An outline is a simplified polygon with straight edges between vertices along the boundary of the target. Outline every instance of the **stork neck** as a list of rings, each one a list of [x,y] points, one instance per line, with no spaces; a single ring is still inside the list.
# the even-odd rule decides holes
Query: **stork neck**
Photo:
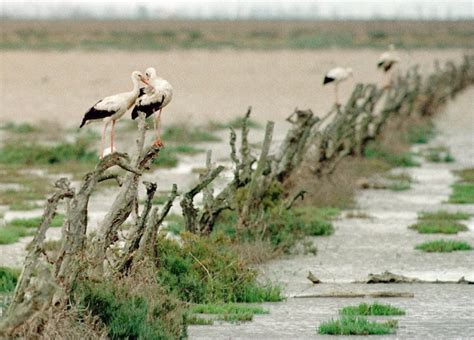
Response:
[[[139,81],[137,79],[133,78],[132,79],[133,84],[133,88],[131,92],[131,93],[136,94],[138,95],[140,87]]]

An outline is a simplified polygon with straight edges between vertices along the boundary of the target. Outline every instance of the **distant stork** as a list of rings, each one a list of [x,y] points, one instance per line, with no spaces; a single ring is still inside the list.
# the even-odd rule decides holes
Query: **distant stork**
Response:
[[[339,67],[331,69],[327,72],[324,78],[323,85],[325,85],[329,83],[334,83],[335,89],[335,104],[340,107],[338,91],[338,87],[339,83],[345,80],[349,77],[353,77],[353,72],[351,68],[346,68]]]
[[[171,102],[173,94],[173,88],[167,80],[157,76],[156,71],[152,66],[146,69],[145,74],[148,80],[149,84],[141,93],[133,110],[131,115],[132,119],[136,119],[138,117],[138,113],[141,112],[145,114],[147,118],[158,111],[154,118],[154,124],[156,135],[156,140],[154,145],[159,146],[163,145],[160,135],[160,122],[162,109]]]
[[[133,84],[133,89],[129,92],[122,93],[106,97],[98,102],[86,112],[82,120],[80,127],[81,128],[86,124],[97,121],[102,120],[104,124],[102,131],[102,138],[101,143],[100,158],[103,158],[104,154],[105,135],[109,123],[112,122],[110,141],[111,145],[110,148],[110,152],[114,152],[114,134],[115,122],[122,117],[127,110],[134,104],[138,97],[140,90],[140,81],[148,85],[148,80],[138,71],[133,71],[131,77]]]
[[[391,69],[393,72],[394,65],[399,62],[400,62],[400,58],[398,56],[395,51],[395,47],[392,43],[390,46],[389,44],[389,51],[382,53],[378,61],[377,66],[380,70],[381,68],[385,74],[384,87],[388,87],[391,85],[392,81],[392,74]]]

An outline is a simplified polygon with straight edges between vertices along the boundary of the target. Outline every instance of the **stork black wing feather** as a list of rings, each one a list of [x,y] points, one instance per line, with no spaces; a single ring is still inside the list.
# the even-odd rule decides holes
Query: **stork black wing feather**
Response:
[[[145,113],[146,117],[147,118],[153,114],[160,109],[164,101],[165,97],[163,94],[161,101],[153,102],[150,103],[145,105],[142,104],[140,98],[137,103],[134,107],[131,114],[131,118],[134,120],[138,117],[138,113],[140,112]]]
[[[102,101],[99,101],[92,107],[86,112],[81,123],[80,128],[81,128],[85,125],[87,121],[105,118],[113,115],[116,111],[98,110],[94,107]]]
[[[332,82],[336,79],[326,76],[325,77],[323,82],[323,86],[324,85],[328,83]]]

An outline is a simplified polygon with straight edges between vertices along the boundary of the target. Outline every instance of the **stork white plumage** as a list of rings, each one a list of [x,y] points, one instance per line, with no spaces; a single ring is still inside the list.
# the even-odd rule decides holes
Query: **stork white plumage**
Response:
[[[383,70],[384,74],[384,87],[390,86],[392,82],[393,70],[395,64],[399,63],[400,59],[395,51],[395,47],[392,43],[389,47],[389,51],[382,53],[377,63],[378,68]]]
[[[157,76],[156,70],[152,67],[146,69],[145,74],[148,80],[149,84],[141,93],[133,110],[131,115],[133,120],[137,118],[139,112],[145,113],[146,117],[147,118],[158,111],[154,118],[154,123],[156,135],[156,140],[154,144],[157,146],[163,146],[160,135],[161,115],[163,107],[169,104],[172,99],[173,93],[173,88],[167,80]]]
[[[351,68],[336,67],[328,71],[325,76],[323,81],[323,85],[330,84],[328,83],[333,83],[335,88],[335,103],[338,107],[340,105],[339,100],[338,87],[341,82],[349,78],[349,77],[353,77],[353,72]]]
[[[81,128],[86,124],[93,122],[101,121],[104,123],[102,131],[102,138],[101,143],[100,158],[102,158],[104,153],[105,134],[109,123],[112,122],[110,141],[111,144],[110,149],[112,153],[114,150],[114,130],[116,121],[122,117],[128,109],[130,109],[137,99],[140,92],[140,81],[148,85],[148,80],[138,71],[133,71],[131,77],[133,84],[133,89],[129,92],[127,92],[109,96],[99,101],[86,112],[82,120],[80,127]]]

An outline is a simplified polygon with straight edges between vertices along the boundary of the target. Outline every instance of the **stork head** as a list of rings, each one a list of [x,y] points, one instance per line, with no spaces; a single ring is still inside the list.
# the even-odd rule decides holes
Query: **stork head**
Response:
[[[148,85],[149,85],[147,78],[140,72],[139,71],[135,71],[133,72],[132,73],[132,80],[135,81],[139,82],[140,81]]]
[[[149,79],[153,77],[156,77],[156,72],[155,68],[151,67],[150,67],[145,70],[145,74],[148,80]]]

